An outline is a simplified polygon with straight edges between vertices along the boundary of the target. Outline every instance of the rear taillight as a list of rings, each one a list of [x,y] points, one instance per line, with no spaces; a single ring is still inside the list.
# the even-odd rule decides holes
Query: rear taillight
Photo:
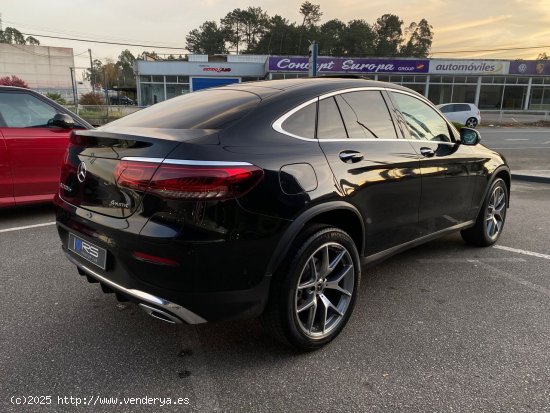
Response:
[[[133,190],[142,191],[146,190],[154,174],[159,167],[159,163],[145,162],[141,162],[123,161],[125,160],[118,162],[114,173],[119,187],[125,187]]]
[[[115,172],[118,186],[154,194],[171,199],[189,199],[193,200],[206,199],[213,199],[217,200],[241,197],[252,189],[263,177],[263,170],[253,165],[247,164],[228,165],[223,163],[207,162],[203,165],[196,161],[187,164],[159,163],[128,161],[123,160],[119,163]]]

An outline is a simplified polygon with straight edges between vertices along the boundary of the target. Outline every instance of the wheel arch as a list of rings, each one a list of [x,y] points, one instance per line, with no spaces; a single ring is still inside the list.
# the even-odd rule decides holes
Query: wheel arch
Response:
[[[339,228],[348,233],[355,243],[360,256],[364,256],[365,242],[365,226],[361,215],[359,211],[355,206],[343,201],[333,201],[316,205],[305,211],[294,220],[287,229],[279,241],[269,262],[266,272],[267,275],[272,275],[283,261],[287,254],[290,247],[298,235],[305,226],[313,223],[330,225]]]
[[[501,166],[494,171],[488,184],[484,194],[484,200],[490,188],[496,179],[501,178],[505,183],[507,188],[508,202],[508,209],[510,202],[511,180],[511,173],[509,169],[505,166]]]

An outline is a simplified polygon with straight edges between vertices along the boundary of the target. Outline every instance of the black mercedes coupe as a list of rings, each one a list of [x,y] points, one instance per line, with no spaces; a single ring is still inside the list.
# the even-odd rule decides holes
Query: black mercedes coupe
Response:
[[[65,158],[56,202],[58,230],[66,256],[90,282],[100,283],[103,292],[114,293],[119,300],[133,300],[149,315],[168,322],[197,324],[228,319],[259,316],[263,324],[278,338],[304,351],[319,348],[335,338],[347,323],[358,295],[361,270],[398,252],[458,230],[466,242],[480,246],[491,246],[501,235],[509,202],[510,171],[502,155],[481,145],[479,132],[464,127],[458,132],[428,100],[409,89],[392,84],[361,79],[315,78],[242,83],[193,93],[165,101],[94,130],[74,130]]]

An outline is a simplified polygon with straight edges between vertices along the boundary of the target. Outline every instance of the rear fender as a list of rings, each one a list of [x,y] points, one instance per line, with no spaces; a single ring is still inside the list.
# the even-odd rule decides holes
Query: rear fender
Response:
[[[343,201],[331,201],[311,207],[296,218],[288,227],[281,238],[273,254],[266,270],[266,275],[270,276],[276,271],[287,255],[292,244],[298,235],[307,224],[312,221],[318,216],[324,213],[336,210],[346,210],[350,211],[356,215],[361,225],[361,245],[356,245],[361,256],[364,256],[365,240],[365,229],[363,219],[359,211],[355,206]]]

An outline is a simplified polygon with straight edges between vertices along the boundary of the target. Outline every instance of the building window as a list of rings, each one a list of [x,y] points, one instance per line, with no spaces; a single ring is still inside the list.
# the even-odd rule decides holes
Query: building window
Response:
[[[189,85],[187,84],[167,84],[166,87],[166,99],[170,99],[179,96],[183,94],[189,93]]]
[[[483,85],[480,90],[480,96],[479,105],[478,105],[480,109],[500,109],[502,98],[502,94],[504,86],[500,85]]]
[[[437,104],[449,103],[452,102],[452,95],[453,89],[452,85],[430,84],[428,98],[432,103]]]
[[[475,103],[475,98],[477,86],[475,85],[465,85],[460,84],[460,85],[455,84],[452,91],[452,101],[454,102]]]
[[[531,94],[529,106],[529,110],[550,110],[550,87],[535,86],[531,90]]]
[[[164,89],[164,84],[156,84],[140,83],[141,99],[141,105],[148,106],[165,100]]]
[[[527,93],[527,86],[517,86],[519,85],[509,86],[507,85],[504,89],[503,96],[502,109],[508,109],[519,110],[523,109]]]

